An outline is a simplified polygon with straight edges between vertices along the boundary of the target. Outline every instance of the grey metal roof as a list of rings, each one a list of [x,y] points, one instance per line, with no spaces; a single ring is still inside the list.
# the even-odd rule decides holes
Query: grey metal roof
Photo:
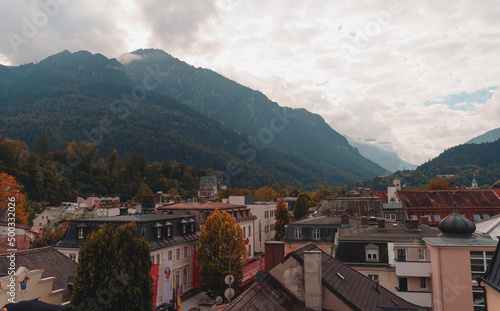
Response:
[[[482,281],[499,293],[500,293],[500,244],[498,244],[493,257],[488,267],[486,273],[477,281]]]

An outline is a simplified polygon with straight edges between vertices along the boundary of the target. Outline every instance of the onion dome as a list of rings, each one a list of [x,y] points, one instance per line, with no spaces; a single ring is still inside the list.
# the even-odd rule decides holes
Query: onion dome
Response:
[[[445,234],[456,235],[470,235],[475,232],[476,226],[472,221],[465,217],[460,214],[456,208],[456,203],[454,203],[455,207],[452,213],[438,223],[439,230]]]

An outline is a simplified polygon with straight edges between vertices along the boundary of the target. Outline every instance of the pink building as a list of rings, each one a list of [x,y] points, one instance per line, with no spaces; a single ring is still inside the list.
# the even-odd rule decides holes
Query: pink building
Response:
[[[431,270],[432,304],[433,310],[485,310],[485,296],[484,289],[480,287],[476,279],[484,274],[496,248],[497,241],[474,234],[475,228],[474,223],[459,213],[457,208],[437,225],[442,233],[439,237],[424,237],[431,260]]]

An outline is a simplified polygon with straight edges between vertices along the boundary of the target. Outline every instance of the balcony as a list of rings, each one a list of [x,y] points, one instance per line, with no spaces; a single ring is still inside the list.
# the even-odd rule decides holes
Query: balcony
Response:
[[[399,291],[397,288],[397,296],[401,297],[407,301],[420,306],[425,307],[431,307],[432,303],[432,296],[431,292],[421,291]]]
[[[407,261],[395,260],[395,272],[398,277],[430,277],[431,273],[431,263],[427,261]]]

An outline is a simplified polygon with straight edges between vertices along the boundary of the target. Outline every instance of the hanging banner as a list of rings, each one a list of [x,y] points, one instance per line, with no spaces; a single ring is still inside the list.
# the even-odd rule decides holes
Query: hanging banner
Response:
[[[157,295],[158,289],[159,270],[159,264],[153,264],[151,270],[150,269],[150,274],[153,278],[154,295],[153,298],[153,307],[156,308]]]
[[[172,271],[172,261],[170,260],[164,260],[163,263],[163,270],[161,274],[162,276],[163,283],[162,302],[165,303],[170,303],[172,290],[172,280],[173,276]]]

